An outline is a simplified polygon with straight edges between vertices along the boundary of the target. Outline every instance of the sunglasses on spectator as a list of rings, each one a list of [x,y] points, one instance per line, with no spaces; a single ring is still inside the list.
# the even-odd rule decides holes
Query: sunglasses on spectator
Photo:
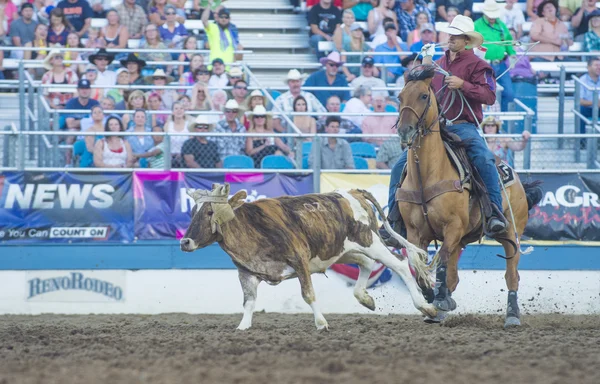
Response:
[[[168,16],[169,15],[175,15],[175,12],[168,12],[164,14]]]
[[[209,75],[212,73],[209,71],[201,71],[203,72],[199,72],[198,75]]]
[[[208,130],[209,128],[209,126],[207,125],[196,125],[195,128],[198,129],[203,129]]]
[[[166,77],[155,77],[152,79],[157,80],[165,80],[166,82]]]
[[[231,17],[227,15],[220,15],[219,17],[223,19],[228,19]]]
[[[248,88],[244,86],[235,86],[234,88],[236,89],[247,90]]]
[[[336,68],[340,66],[338,63],[330,62],[328,62],[327,65],[331,67],[336,67]]]
[[[254,118],[259,119],[266,118],[266,115],[255,115]]]
[[[226,108],[225,113],[236,113],[239,111],[237,110],[227,109]]]

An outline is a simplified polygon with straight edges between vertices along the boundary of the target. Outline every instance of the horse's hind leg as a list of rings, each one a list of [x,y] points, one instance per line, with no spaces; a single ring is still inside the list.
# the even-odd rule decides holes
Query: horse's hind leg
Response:
[[[348,263],[354,263],[358,265],[360,270],[359,275],[354,290],[354,295],[360,304],[371,310],[375,310],[375,303],[372,297],[366,291],[368,280],[372,271],[375,262],[373,260],[362,254],[354,252],[356,253],[346,254],[335,263],[345,264]]]

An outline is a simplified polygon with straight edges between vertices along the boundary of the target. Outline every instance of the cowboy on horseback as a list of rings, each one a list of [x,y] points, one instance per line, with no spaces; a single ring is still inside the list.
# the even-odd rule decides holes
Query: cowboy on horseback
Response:
[[[493,236],[503,232],[507,229],[507,222],[502,212],[502,199],[494,155],[489,149],[483,137],[479,134],[477,126],[483,118],[482,103],[490,105],[496,101],[496,83],[493,70],[487,62],[477,57],[471,48],[480,46],[483,42],[482,34],[474,31],[474,23],[469,17],[458,15],[446,30],[449,35],[448,48],[444,56],[435,62],[443,74],[436,74],[431,84],[446,122],[446,130],[460,137],[466,144],[467,154],[472,164],[478,171],[487,189],[492,205],[492,209],[487,220],[486,234]],[[407,159],[408,150],[402,154],[392,170],[389,191],[389,203],[390,220],[395,221],[397,231],[406,233],[404,228],[398,228],[397,222],[402,220],[395,197]],[[435,45],[428,44],[422,49],[423,64],[432,64]],[[382,236],[389,246],[398,246],[383,230]]]

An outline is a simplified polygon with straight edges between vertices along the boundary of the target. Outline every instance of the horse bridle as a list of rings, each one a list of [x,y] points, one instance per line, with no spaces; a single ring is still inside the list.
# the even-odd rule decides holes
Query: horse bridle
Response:
[[[431,86],[428,90],[427,104],[423,112],[419,115],[416,110],[412,107],[408,105],[401,107],[399,113],[398,121],[399,123],[405,109],[413,113],[418,119],[416,126],[416,130],[413,135],[409,138],[408,145],[407,143],[408,148],[412,148],[413,143],[414,139],[417,134],[419,135],[419,139],[435,131],[432,129],[434,125],[440,121],[442,115],[440,114],[437,119],[434,119],[432,123],[426,128],[424,128],[424,121],[430,108],[432,103],[432,99],[431,97],[432,91]],[[419,144],[420,146],[420,139]]]

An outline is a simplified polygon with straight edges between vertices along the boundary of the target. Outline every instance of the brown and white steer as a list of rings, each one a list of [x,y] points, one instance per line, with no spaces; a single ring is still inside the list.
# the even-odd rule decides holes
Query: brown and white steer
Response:
[[[376,260],[398,273],[408,287],[415,306],[425,315],[435,317],[437,310],[425,301],[420,289],[410,272],[409,261],[422,281],[431,281],[432,271],[425,252],[409,243],[391,229],[387,228],[407,249],[408,260],[398,258],[387,248],[379,235],[377,220],[371,204],[375,207],[381,216],[385,217],[381,207],[369,192],[362,190],[336,191],[332,193],[262,199],[251,203],[245,203],[246,191],[240,191],[228,200],[230,185],[213,184],[212,191],[203,190],[187,191],[196,203],[192,211],[192,220],[180,245],[182,251],[190,252],[217,242],[237,266],[244,297],[244,316],[237,329],[245,330],[251,327],[258,285],[262,281],[275,285],[284,280],[296,277],[300,280],[302,297],[313,309],[317,330],[329,328],[327,322],[317,306],[311,278],[312,273],[323,272],[334,263],[357,263],[361,270],[353,293],[360,303],[371,310],[375,310],[375,303],[366,290],[367,281]]]

